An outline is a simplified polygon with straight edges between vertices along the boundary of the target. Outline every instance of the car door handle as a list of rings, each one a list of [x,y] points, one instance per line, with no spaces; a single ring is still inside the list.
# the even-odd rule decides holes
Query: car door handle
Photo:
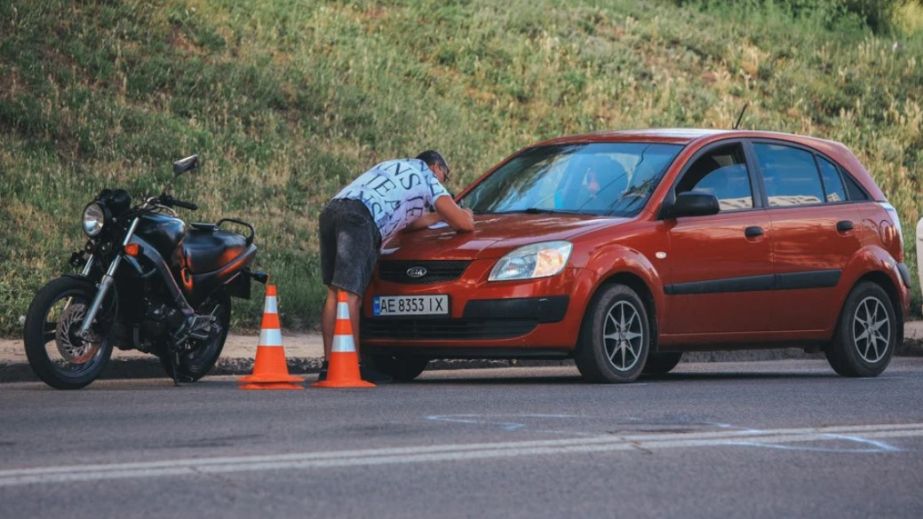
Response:
[[[746,238],[755,238],[763,235],[764,231],[762,227],[758,226],[750,226],[745,229],[745,234]]]
[[[837,231],[843,233],[850,231],[854,229],[854,225],[852,221],[847,220],[844,220],[837,222],[836,227]]]

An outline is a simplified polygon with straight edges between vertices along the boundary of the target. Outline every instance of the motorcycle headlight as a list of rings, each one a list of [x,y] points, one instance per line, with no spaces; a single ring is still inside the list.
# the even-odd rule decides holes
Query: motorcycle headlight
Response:
[[[570,256],[573,246],[569,241],[553,241],[524,246],[514,250],[500,259],[490,273],[489,281],[500,281],[530,279],[553,276],[561,272],[564,268]]]
[[[83,230],[91,238],[99,235],[103,228],[105,220],[105,213],[102,207],[96,203],[90,203],[85,209],[83,215]]]

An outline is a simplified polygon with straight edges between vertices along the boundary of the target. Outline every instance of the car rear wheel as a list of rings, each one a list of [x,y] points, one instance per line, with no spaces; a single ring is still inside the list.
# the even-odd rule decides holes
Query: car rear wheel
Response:
[[[636,292],[626,285],[610,285],[600,290],[591,303],[585,316],[575,357],[576,364],[585,380],[592,382],[617,383],[634,381],[644,370],[650,348],[651,334],[650,325],[645,306]]]
[[[643,374],[648,375],[663,375],[669,373],[680,361],[682,357],[682,352],[660,352],[649,354],[647,361],[643,370]]]
[[[884,289],[875,283],[865,282],[856,286],[847,298],[841,314],[834,339],[825,352],[831,366],[839,375],[854,377],[874,377],[883,372],[889,363],[895,348],[898,335],[896,314],[892,303]]]
[[[372,369],[380,372],[399,382],[407,382],[411,381],[420,375],[425,369],[428,363],[428,359],[414,356],[379,354],[372,354],[367,357],[371,362]]]

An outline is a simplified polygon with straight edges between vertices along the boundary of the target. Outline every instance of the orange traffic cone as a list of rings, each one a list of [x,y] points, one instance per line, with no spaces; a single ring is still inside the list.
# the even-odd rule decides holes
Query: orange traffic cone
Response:
[[[277,294],[275,285],[269,284],[266,288],[266,297],[262,321],[260,339],[254,364],[253,373],[240,379],[241,389],[303,389],[303,378],[289,375],[281,335],[277,306]]]
[[[328,388],[366,388],[375,387],[375,385],[361,379],[357,352],[356,352],[346,295],[341,289],[338,293],[337,311],[333,342],[330,355],[326,380],[315,382],[311,387]]]

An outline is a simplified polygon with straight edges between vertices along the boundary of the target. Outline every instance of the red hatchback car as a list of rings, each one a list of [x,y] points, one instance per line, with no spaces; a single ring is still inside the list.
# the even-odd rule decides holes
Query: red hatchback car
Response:
[[[885,369],[902,338],[904,318],[909,307],[909,271],[903,261],[901,226],[896,212],[856,157],[843,144],[814,138],[770,132],[702,130],[645,130],[608,132],[558,138],[527,147],[500,163],[458,195],[459,203],[475,212],[476,231],[459,234],[445,227],[401,234],[384,245],[378,269],[364,300],[361,350],[382,370],[400,380],[413,379],[432,358],[572,358],[587,381],[630,382],[643,373],[666,373],[678,363],[683,351],[794,346],[823,350],[836,373],[848,376],[876,376]]]

